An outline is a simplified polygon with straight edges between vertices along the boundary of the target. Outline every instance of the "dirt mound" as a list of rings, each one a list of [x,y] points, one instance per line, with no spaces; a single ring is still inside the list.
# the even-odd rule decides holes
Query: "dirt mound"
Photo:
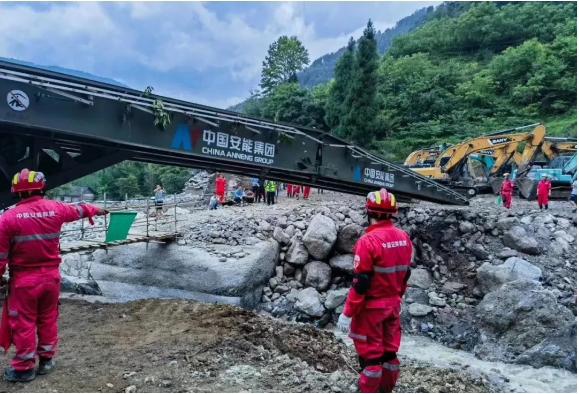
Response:
[[[61,307],[59,352],[57,356],[58,368],[53,374],[39,377],[30,384],[10,384],[1,380],[0,392],[237,392],[241,391],[278,392],[339,392],[355,390],[357,375],[354,371],[356,367],[354,352],[335,339],[331,332],[318,330],[310,325],[284,323],[227,305],[204,304],[191,301],[171,300],[146,300],[123,304],[91,304],[82,301],[64,300]],[[397,392],[488,392],[490,385],[456,371],[404,363]],[[8,355],[13,356],[13,348]]]

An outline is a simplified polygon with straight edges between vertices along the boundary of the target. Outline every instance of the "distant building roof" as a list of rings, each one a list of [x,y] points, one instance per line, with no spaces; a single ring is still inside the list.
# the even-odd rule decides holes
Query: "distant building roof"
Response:
[[[97,194],[92,188],[85,186],[73,186],[73,187],[65,189],[60,191],[59,196],[65,196],[80,197],[85,194],[91,194],[95,195]]]

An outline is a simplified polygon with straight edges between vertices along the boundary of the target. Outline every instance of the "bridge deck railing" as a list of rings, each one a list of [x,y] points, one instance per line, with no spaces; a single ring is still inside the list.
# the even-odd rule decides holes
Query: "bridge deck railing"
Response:
[[[164,214],[160,219],[156,213],[156,207],[151,198],[135,199],[130,199],[125,195],[125,201],[115,201],[107,200],[105,192],[102,200],[90,202],[92,204],[102,206],[110,212],[127,211],[134,211],[146,214],[144,218],[135,219],[130,226],[129,235],[134,235],[130,231],[143,229],[139,235],[143,235],[147,238],[157,235],[161,232],[166,233],[178,234],[178,223],[184,221],[179,219],[177,208],[186,204],[177,200],[176,195],[166,199],[162,206]],[[94,240],[97,233],[103,233],[103,237],[98,238],[105,238],[110,225],[108,216],[104,216],[104,225],[96,225],[92,226],[88,223],[88,219],[81,219],[79,228],[62,231],[61,237],[69,237],[80,236],[80,240]],[[173,217],[169,216],[164,216],[171,211]],[[151,217],[151,210],[153,210],[154,217]]]

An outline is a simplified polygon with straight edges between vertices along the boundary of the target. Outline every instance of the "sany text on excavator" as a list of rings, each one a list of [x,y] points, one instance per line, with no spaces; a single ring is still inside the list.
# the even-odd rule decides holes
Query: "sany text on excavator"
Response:
[[[516,145],[523,142],[535,146],[539,146],[545,136],[545,128],[543,124],[538,123],[497,132],[468,140],[450,147],[440,154],[432,167],[418,168],[412,168],[412,170],[456,189],[462,189],[471,197],[477,194],[480,190],[489,188],[488,182],[479,182],[468,175],[465,169],[465,165],[470,155],[474,153],[479,153],[486,150],[496,150],[506,149],[500,153],[501,160],[497,160],[491,169],[491,173],[495,173],[510,160],[516,150]],[[520,131],[534,126],[533,131],[524,133]]]

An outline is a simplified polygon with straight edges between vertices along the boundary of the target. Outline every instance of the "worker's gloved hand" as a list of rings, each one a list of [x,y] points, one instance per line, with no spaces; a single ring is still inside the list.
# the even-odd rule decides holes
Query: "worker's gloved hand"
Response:
[[[336,327],[336,328],[342,332],[347,333],[349,332],[351,322],[351,318],[346,316],[342,313],[339,317]]]
[[[107,214],[110,212],[107,209],[103,208],[99,208],[99,209],[96,213],[97,216],[102,216]]]

